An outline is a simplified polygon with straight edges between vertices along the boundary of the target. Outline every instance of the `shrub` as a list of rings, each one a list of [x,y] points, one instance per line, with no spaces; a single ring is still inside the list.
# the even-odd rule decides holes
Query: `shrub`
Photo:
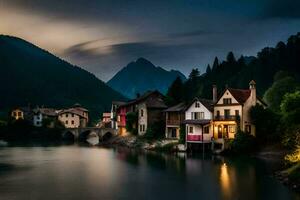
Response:
[[[137,135],[138,131],[137,130],[136,125],[138,118],[138,116],[136,112],[130,112],[126,114],[126,130],[132,134],[135,135]]]
[[[232,141],[231,146],[231,150],[235,153],[248,153],[254,151],[255,143],[255,138],[254,136],[247,133],[241,132],[243,131],[238,131],[236,135],[235,134],[235,139]]]
[[[144,138],[149,139],[160,139],[164,138],[165,134],[164,133],[165,129],[165,125],[164,121],[159,121],[154,123],[149,126],[148,127],[146,132],[144,136]]]
[[[186,138],[186,129],[185,125],[181,125],[180,128],[180,132],[179,143],[181,144],[185,144]]]

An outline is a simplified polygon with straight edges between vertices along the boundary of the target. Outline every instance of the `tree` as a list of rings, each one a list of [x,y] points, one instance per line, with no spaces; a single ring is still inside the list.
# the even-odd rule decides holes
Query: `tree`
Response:
[[[213,64],[212,71],[214,72],[218,69],[219,65],[219,61],[217,57],[215,57]]]
[[[199,72],[198,68],[194,68],[194,70],[193,68],[189,76],[190,81],[191,80],[193,80],[200,76],[200,72]]]
[[[229,64],[236,63],[236,60],[234,55],[233,52],[229,52],[227,56],[227,61]]]
[[[180,128],[180,132],[179,143],[181,144],[185,144],[186,140],[186,129],[185,125],[181,125]]]
[[[167,95],[167,100],[166,100],[168,105],[171,106],[175,105],[183,101],[184,93],[184,88],[183,83],[180,77],[177,77],[174,81],[169,88],[166,97]]]
[[[134,135],[137,135],[137,130],[136,125],[138,118],[138,116],[136,112],[128,112],[126,115],[126,130]]]
[[[300,124],[300,90],[293,93],[288,93],[284,96],[280,106],[281,111],[283,119],[283,120],[287,126],[296,125],[296,124]]]
[[[286,93],[293,92],[295,91],[297,87],[297,83],[295,79],[294,78],[289,76],[286,76],[278,80],[277,78],[276,80],[273,84],[265,93],[264,98],[267,103],[272,110],[278,112],[280,111],[280,104],[283,98],[283,97]],[[279,77],[280,76],[276,74],[275,77]]]
[[[256,128],[256,136],[261,143],[274,142],[278,142],[280,138],[279,137],[278,128],[280,121],[280,116],[268,108],[266,109],[262,106],[258,104],[257,105],[251,108],[250,111],[250,116],[252,121]]]
[[[206,69],[206,74],[210,74],[212,71],[212,70],[209,64],[208,65]]]

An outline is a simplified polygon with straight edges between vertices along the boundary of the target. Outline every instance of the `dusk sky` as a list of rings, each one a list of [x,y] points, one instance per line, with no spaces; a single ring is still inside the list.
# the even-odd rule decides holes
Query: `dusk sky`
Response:
[[[237,55],[256,55],[257,51],[266,46],[273,46],[280,40],[285,41],[291,34],[295,34],[300,31],[300,0],[147,0],[133,0],[129,1],[123,0],[17,0],[0,0],[0,34],[13,35],[29,41],[74,64],[86,69],[105,81],[109,80],[114,74],[128,63],[140,57],[144,57],[154,63],[167,69],[178,69],[187,75],[193,68],[198,67],[203,73],[208,63],[212,62],[216,55],[222,60],[230,50]]]

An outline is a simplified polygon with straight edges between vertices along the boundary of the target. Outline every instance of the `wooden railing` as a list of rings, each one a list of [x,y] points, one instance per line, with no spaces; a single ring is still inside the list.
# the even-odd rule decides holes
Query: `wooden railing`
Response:
[[[214,116],[214,120],[217,120],[224,121],[222,120],[227,121],[225,120],[229,121],[227,120],[237,121],[239,118],[239,116],[233,115],[226,115],[222,116]]]
[[[168,125],[180,125],[180,120],[167,120],[166,123]]]

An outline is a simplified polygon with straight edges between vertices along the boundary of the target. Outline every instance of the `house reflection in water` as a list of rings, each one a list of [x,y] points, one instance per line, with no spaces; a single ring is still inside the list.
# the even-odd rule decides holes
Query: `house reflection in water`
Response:
[[[232,188],[230,186],[230,178],[228,170],[228,167],[226,163],[223,163],[221,166],[220,171],[221,169],[220,176],[220,181],[222,192],[223,196],[224,194],[225,199],[229,199],[229,198],[231,195],[231,190]]]

